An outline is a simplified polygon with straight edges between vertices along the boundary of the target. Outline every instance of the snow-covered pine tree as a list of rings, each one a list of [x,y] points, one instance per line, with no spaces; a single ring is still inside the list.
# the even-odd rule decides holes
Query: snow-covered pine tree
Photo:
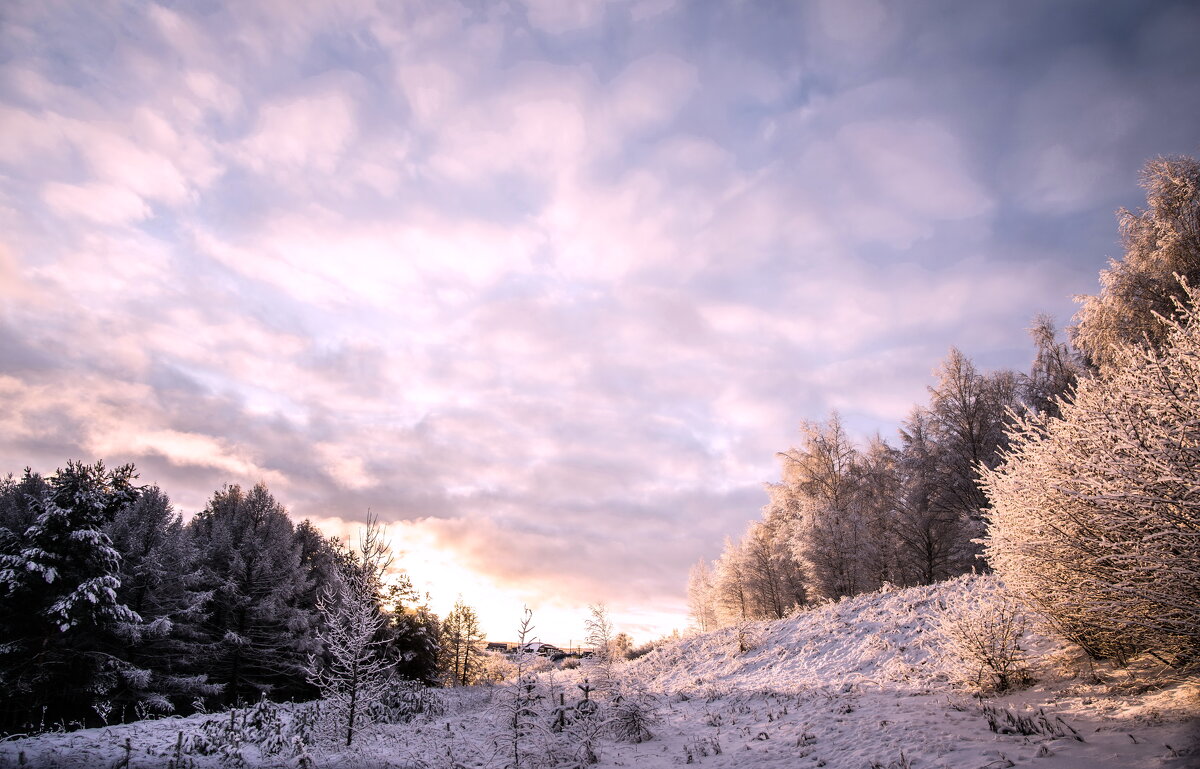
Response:
[[[170,713],[190,706],[196,699],[216,695],[220,687],[208,682],[204,670],[206,650],[201,625],[209,593],[201,589],[203,577],[191,542],[184,529],[181,515],[173,508],[167,495],[156,486],[145,487],[137,502],[120,509],[106,531],[121,556],[119,598],[139,616],[141,621],[118,624],[113,655],[125,657],[140,674],[128,677],[110,699],[123,721],[147,713]]]
[[[1179,660],[1195,660],[1200,653],[1200,322],[1195,305],[1200,293],[1187,287],[1178,318],[1164,322],[1155,348],[1127,345],[1112,352],[1101,376],[1081,381],[1073,402],[1060,402],[1061,418],[1027,417],[1014,428],[1011,446],[999,468],[984,473],[984,483],[991,501],[986,546],[987,557],[1009,586],[1033,602],[1067,635],[1095,656],[1121,658],[1142,647]]]
[[[388,640],[384,632],[389,619],[382,606],[385,574],[393,559],[376,519],[369,517],[366,528],[361,532],[358,556],[342,570],[339,586],[329,585],[317,600],[321,618],[317,634],[325,653],[325,659],[311,656],[307,674],[320,691],[322,699],[322,717],[339,740],[344,736],[346,746],[351,746],[356,733],[369,723],[374,706],[380,701],[393,675],[394,662],[388,659],[384,649]]]
[[[402,573],[389,583],[385,602],[391,609],[388,630],[389,643],[386,652],[394,662],[397,675],[403,679],[417,681],[427,685],[434,685],[438,682],[439,669],[441,626],[440,620],[428,605],[429,596],[420,597],[407,576]]]
[[[141,620],[118,596],[120,556],[103,530],[122,509],[135,502],[139,494],[132,464],[107,471],[101,461],[91,465],[73,460],[43,483],[28,468],[21,483],[8,485],[6,492],[26,495],[23,499],[6,501],[8,523],[24,518],[30,522],[24,532],[0,532],[0,624],[6,633],[0,651],[0,689],[7,721],[45,709],[47,719],[88,721],[109,715],[105,701],[132,669],[125,661],[108,653],[107,643],[120,625]]]
[[[205,587],[212,592],[203,629],[211,648],[210,679],[224,686],[224,703],[257,702],[265,692],[280,696],[304,696],[311,692],[305,673],[312,638],[304,635],[312,625],[298,601],[306,578],[301,568],[299,550],[287,512],[263,485],[259,484],[247,492],[235,484],[216,492],[203,510],[187,526],[205,573]]]
[[[499,755],[508,769],[517,769],[531,764],[535,748],[535,738],[544,729],[538,721],[541,714],[540,702],[543,698],[540,682],[532,667],[534,655],[526,651],[527,645],[535,641],[531,610],[526,607],[517,632],[517,652],[513,655],[514,677],[491,710],[495,725],[493,739]]]

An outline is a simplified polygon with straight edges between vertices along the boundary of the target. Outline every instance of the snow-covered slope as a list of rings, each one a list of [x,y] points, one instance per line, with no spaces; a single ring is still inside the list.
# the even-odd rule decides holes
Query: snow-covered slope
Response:
[[[692,763],[718,767],[823,767],[837,769],[1000,769],[1017,765],[1051,769],[1129,769],[1200,767],[1195,718],[1200,711],[1200,683],[1149,666],[1122,671],[1091,666],[1067,644],[1033,628],[1022,637],[1034,684],[1008,695],[983,697],[960,684],[962,663],[946,655],[938,630],[949,606],[985,605],[996,598],[998,586],[993,578],[969,576],[939,585],[863,595],[774,622],[755,623],[679,640],[619,669],[627,696],[642,696],[656,712],[652,740],[634,745],[604,737],[595,747],[602,767],[665,767]],[[502,708],[513,688],[501,686],[445,692],[445,712],[404,724],[379,727],[348,750],[336,747],[311,751],[317,767],[502,767],[511,763]],[[9,741],[0,746],[0,766],[16,765],[22,752],[27,766],[107,766],[124,757],[128,737],[132,767],[166,766],[180,734],[196,730],[201,719],[175,719]],[[597,671],[586,668],[542,674],[540,726],[523,738],[523,767],[560,765],[572,755],[569,739],[546,728],[560,693],[567,703],[580,696],[576,684]],[[253,746],[241,751],[250,766],[296,766],[296,757],[263,756]],[[221,766],[217,755],[188,755],[189,766]]]
[[[685,689],[699,682],[727,685],[736,689],[796,692],[816,688],[873,687],[907,692],[947,684],[949,670],[939,655],[937,627],[947,605],[968,593],[985,602],[998,587],[991,578],[969,576],[935,586],[873,593],[847,599],[779,621],[752,623],[695,636],[661,648],[634,663],[630,668],[665,690]],[[1036,637],[1037,646],[1044,647],[1049,639]]]

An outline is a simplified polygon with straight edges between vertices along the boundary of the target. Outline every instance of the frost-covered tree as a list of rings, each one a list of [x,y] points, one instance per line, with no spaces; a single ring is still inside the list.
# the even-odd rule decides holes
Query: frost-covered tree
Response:
[[[590,670],[590,674],[597,691],[604,695],[610,694],[618,684],[616,666],[621,661],[614,641],[616,633],[606,606],[602,603],[589,606],[590,615],[585,624],[585,642],[595,651]]]
[[[477,614],[473,608],[466,605],[460,598],[441,622],[441,667],[449,684],[465,686],[475,682],[477,676],[482,668],[482,652],[480,645],[484,638]]]
[[[859,502],[865,535],[860,557],[865,575],[864,590],[874,590],[886,583],[902,585],[903,579],[899,566],[899,546],[896,533],[901,481],[899,470],[899,452],[876,434],[860,454],[857,470]]]
[[[689,570],[688,593],[689,612],[697,629],[704,633],[716,629],[718,625],[714,575],[706,559],[701,559]]]
[[[367,525],[360,535],[359,552],[353,560],[343,565],[339,583],[326,585],[316,603],[320,614],[317,637],[324,651],[322,659],[314,655],[309,658],[308,675],[322,695],[322,717],[339,738],[344,737],[346,746],[352,745],[354,736],[368,721],[374,705],[381,700],[391,679],[395,663],[387,658],[385,647],[388,641],[385,632],[389,619],[382,606],[385,574],[393,559],[376,519],[368,518]]]
[[[754,619],[782,619],[794,608],[806,603],[806,593],[802,576],[802,566],[795,556],[788,533],[776,520],[751,522],[743,539],[737,546],[740,553],[743,585],[747,606],[747,617]]]
[[[513,655],[514,677],[493,707],[492,713],[497,725],[493,737],[495,744],[507,767],[514,769],[533,763],[536,737],[545,728],[538,722],[541,715],[539,704],[544,697],[539,679],[532,667],[532,654],[526,651],[527,645],[533,643],[535,639],[531,610],[526,607],[517,631],[517,652]]]
[[[861,557],[867,534],[857,471],[858,453],[843,426],[836,412],[826,423],[805,422],[802,426],[802,445],[782,453],[783,467],[783,484],[794,499],[793,506],[795,510],[794,548],[807,576],[809,589],[816,599],[835,599],[856,594],[868,588],[869,579]]]
[[[986,544],[987,557],[1009,585],[1032,601],[1067,635],[1096,656],[1121,658],[1142,646],[1179,659],[1195,659],[1200,649],[1200,326],[1195,305],[1199,292],[1185,288],[1180,317],[1161,326],[1154,349],[1129,345],[1110,351],[1101,377],[1081,381],[1073,401],[1060,403],[1062,418],[1028,417],[1014,428],[1011,446],[999,468],[985,472],[985,485],[991,501]]]
[[[28,469],[19,483],[5,483],[4,523],[29,522],[24,531],[0,530],[0,628],[4,629],[0,652],[0,697],[11,722],[19,712],[31,713],[44,708],[50,719],[83,720],[108,717],[107,709],[96,710],[133,672],[127,662],[110,654],[110,640],[120,625],[142,620],[119,598],[121,557],[104,530],[121,510],[137,501],[139,493],[132,464],[108,471],[100,461],[93,465],[72,461],[44,482]]]
[[[226,704],[258,700],[264,694],[303,696],[311,692],[304,673],[312,639],[307,633],[312,624],[298,602],[305,580],[300,564],[300,554],[286,510],[278,503],[263,484],[245,492],[236,484],[216,492],[205,508],[187,526],[205,573],[206,587],[211,592],[204,628],[210,647],[210,676],[224,686]]]
[[[610,643],[610,650],[612,658],[617,661],[624,661],[630,659],[634,646],[632,637],[624,632],[618,632],[612,639]]]
[[[744,550],[739,545],[726,537],[724,549],[713,567],[715,603],[718,627],[749,620],[753,614],[749,598]]]
[[[1200,285],[1200,163],[1189,157],[1168,157],[1151,160],[1142,168],[1141,183],[1147,194],[1147,209],[1136,213],[1123,209],[1119,214],[1120,230],[1125,251],[1123,259],[1110,261],[1108,268],[1100,273],[1101,288],[1098,295],[1077,297],[1080,304],[1071,333],[1073,344],[1101,368],[1121,362],[1125,345],[1146,343],[1156,348],[1167,340],[1167,332],[1156,319],[1156,315],[1170,316],[1175,310],[1174,299],[1188,304],[1193,300],[1182,288],[1176,274],[1195,285]]]

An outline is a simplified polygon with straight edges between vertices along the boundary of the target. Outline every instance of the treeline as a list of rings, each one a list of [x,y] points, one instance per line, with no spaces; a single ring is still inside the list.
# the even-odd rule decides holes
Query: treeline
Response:
[[[1058,341],[1050,319],[1039,316],[1032,331],[1037,350],[1030,370],[982,372],[956,348],[937,368],[928,403],[913,408],[893,445],[878,435],[862,446],[852,441],[836,412],[825,423],[804,422],[799,445],[779,454],[782,480],[767,485],[768,504],[739,541],[729,541],[713,565],[702,560],[691,569],[688,598],[694,622],[704,630],[748,620],[784,617],[795,608],[878,589],[885,584],[904,586],[929,584],[979,568],[977,539],[983,534],[982,511],[988,505],[976,468],[996,466],[1007,444],[1006,428],[1014,412],[1036,412],[1054,408],[1054,398],[1068,392],[1085,369],[1082,359],[1064,343]]]
[[[95,724],[254,702],[266,695],[274,700],[309,699],[319,694],[312,675],[330,655],[322,624],[363,563],[345,543],[325,536],[307,519],[294,526],[285,509],[262,484],[247,490],[235,485],[216,491],[203,510],[186,523],[157,486],[139,486],[133,465],[107,470],[102,463],[71,462],[48,477],[27,469],[22,476],[0,478],[0,728],[7,730],[59,723]],[[371,609],[384,617],[370,648],[396,676],[427,682],[438,681],[439,623],[401,575],[374,597]]]
[[[767,486],[768,504],[739,541],[728,541],[716,563],[699,562],[690,572],[689,597],[694,622],[702,630],[752,619],[783,617],[795,608],[893,585],[923,585],[975,569],[994,568],[1031,603],[1094,656],[1123,658],[1147,647],[1177,659],[1181,649],[1200,650],[1200,518],[1195,500],[1200,498],[1200,405],[1195,285],[1200,285],[1200,165],[1193,158],[1162,158],[1146,164],[1142,179],[1149,205],[1145,211],[1118,213],[1125,254],[1101,273],[1101,293],[1083,298],[1066,342],[1058,342],[1051,320],[1039,315],[1031,329],[1036,349],[1029,372],[981,372],[955,348],[936,370],[928,403],[914,408],[892,444],[877,436],[862,447],[849,439],[839,418],[802,425],[800,445],[781,453],[782,478]]]

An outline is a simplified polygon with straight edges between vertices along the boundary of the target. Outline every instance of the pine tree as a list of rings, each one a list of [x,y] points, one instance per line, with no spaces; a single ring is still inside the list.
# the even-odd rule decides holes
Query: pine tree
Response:
[[[459,599],[441,623],[441,642],[440,646],[442,655],[441,667],[451,685],[468,685],[474,681],[478,671],[480,652],[479,645],[484,639],[477,615],[474,610]]]
[[[313,623],[298,604],[305,579],[300,564],[300,550],[286,511],[261,483],[247,493],[234,484],[216,492],[204,510],[189,521],[188,528],[204,571],[206,587],[211,592],[204,629],[212,650],[210,678],[224,686],[224,701],[230,705],[259,700],[262,695],[305,696],[311,692],[305,673],[312,638],[307,634]]]
[[[388,641],[384,652],[394,664],[396,675],[402,679],[416,681],[428,686],[435,686],[440,682],[441,622],[428,605],[430,595],[420,596],[406,573],[399,570],[390,576],[385,588],[383,602],[388,614],[388,624],[384,631]]]
[[[120,557],[104,530],[122,509],[135,502],[139,495],[132,464],[108,472],[101,461],[93,465],[71,461],[43,484],[29,469],[20,483],[7,485],[8,494],[23,494],[25,498],[6,501],[8,524],[23,519],[31,521],[23,533],[6,529],[0,536],[0,625],[5,629],[5,641],[0,648],[0,682],[10,723],[22,709],[27,714],[45,708],[48,719],[85,720],[108,717],[107,699],[133,671],[128,663],[107,653],[106,643],[122,624],[139,622],[141,618],[118,597]]]
[[[174,510],[167,495],[156,486],[146,487],[136,502],[121,509],[105,529],[121,557],[119,599],[136,613],[141,621],[119,623],[113,653],[123,655],[141,675],[131,677],[119,691],[113,693],[112,703],[125,719],[148,712],[167,713],[186,707],[198,698],[215,695],[219,688],[209,683],[203,671],[206,651],[201,626],[209,593],[202,590],[203,577],[191,542],[184,529],[181,515]]]

